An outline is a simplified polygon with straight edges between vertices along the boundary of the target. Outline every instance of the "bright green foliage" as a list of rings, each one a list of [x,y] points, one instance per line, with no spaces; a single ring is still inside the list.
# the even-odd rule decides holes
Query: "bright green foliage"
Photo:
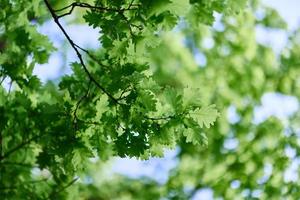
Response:
[[[289,138],[282,133],[286,129],[294,130],[298,115],[287,125],[272,117],[259,124],[253,124],[253,112],[263,94],[270,91],[299,96],[298,70],[299,36],[297,32],[291,37],[290,46],[277,59],[271,48],[258,44],[255,39],[255,28],[257,24],[273,28],[285,28],[286,24],[273,9],[265,8],[265,18],[257,20],[253,14],[260,4],[256,1],[214,0],[168,0],[152,1],[144,0],[84,1],[0,0],[0,81],[9,80],[13,88],[0,87],[0,134],[1,144],[0,167],[0,199],[159,199],[163,197],[170,199],[190,199],[199,188],[211,187],[216,197],[227,199],[241,199],[244,190],[261,189],[263,199],[278,199],[281,195],[291,199],[300,195],[295,183],[284,184],[283,172],[291,161],[283,152],[286,145],[297,149],[297,135],[293,131]],[[163,156],[164,149],[173,149],[180,146],[179,163],[163,186],[150,179],[135,180],[116,175],[108,180],[103,173],[98,171],[107,167],[103,162],[115,156],[145,159],[156,156]],[[43,84],[31,72],[37,63],[46,63],[50,54],[55,50],[48,38],[37,31],[37,27],[48,20],[54,20],[71,49],[79,58],[71,64],[73,74],[62,77],[58,84],[50,82]],[[66,32],[60,21],[68,16],[74,17],[70,23],[84,23],[100,30],[99,41],[101,48],[95,50],[83,49]],[[241,117],[239,122],[231,125],[225,115],[229,106],[234,106]],[[223,14],[222,20],[224,31],[212,29],[215,13]],[[263,169],[266,164],[273,165],[272,175],[263,183],[256,182],[264,175]],[[239,141],[238,147],[233,150],[224,149],[223,142],[231,137]],[[193,57],[200,52],[204,54],[207,62],[204,67],[198,67]],[[233,180],[240,181],[240,186],[236,189],[229,187]],[[90,185],[84,182],[84,177],[95,177]],[[207,39],[214,41],[214,45],[208,48],[204,44]],[[88,159],[99,156],[99,163],[93,164]],[[78,175],[82,178],[76,183]]]

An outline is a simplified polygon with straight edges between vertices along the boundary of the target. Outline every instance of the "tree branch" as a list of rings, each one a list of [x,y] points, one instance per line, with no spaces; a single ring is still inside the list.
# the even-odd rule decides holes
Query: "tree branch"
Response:
[[[4,75],[1,80],[0,83],[1,86],[2,84],[6,78],[8,76]],[[2,74],[1,75],[2,77]]]
[[[59,17],[55,14],[55,12],[49,3],[48,0],[44,0],[45,3],[47,7],[51,14],[54,21],[58,26],[66,38],[69,43],[76,53],[79,60],[85,72],[90,80],[116,104],[120,104],[117,99],[108,92],[103,86],[99,84],[91,74],[87,68],[87,67],[84,62],[82,56],[77,48],[76,44],[73,41],[67,33],[59,21]]]
[[[73,3],[67,6],[60,9],[54,10],[52,11],[57,12],[63,11],[70,8],[71,8],[68,12],[58,16],[56,17],[59,18],[72,14],[73,11],[75,7],[85,8],[94,10],[98,11],[111,12],[122,12],[130,10],[135,10],[138,8],[130,8],[134,5],[129,6],[128,8],[124,8],[118,9],[105,7],[97,6],[93,6],[87,3],[75,2],[73,2]]]
[[[65,190],[66,189],[75,183],[79,178],[77,177],[75,178],[66,185],[59,189],[60,190],[54,191],[49,195],[48,199],[53,199],[53,197],[54,197]]]
[[[152,117],[144,116],[145,118],[153,121],[166,120],[172,119],[176,117],[174,116],[168,116],[156,117]]]
[[[80,98],[76,105],[75,109],[73,113],[74,118],[73,123],[75,127],[75,131],[77,128],[77,123],[78,119],[77,114],[77,110],[78,110],[81,103],[85,98],[87,98],[88,95],[90,90],[91,81],[89,81],[88,86],[88,87],[85,94]]]
[[[83,48],[76,44],[74,44],[77,48],[86,53],[90,58],[101,66],[107,68],[105,69],[109,69],[109,66],[105,65],[93,55],[87,50]]]

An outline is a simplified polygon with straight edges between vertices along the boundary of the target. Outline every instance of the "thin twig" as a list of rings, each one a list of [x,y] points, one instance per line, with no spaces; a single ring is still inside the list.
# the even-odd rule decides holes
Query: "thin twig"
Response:
[[[61,15],[57,16],[59,18],[72,14],[73,11],[75,7],[85,8],[90,9],[97,11],[108,12],[120,12],[132,10],[136,10],[138,8],[131,8],[131,6],[127,8],[116,9],[114,8],[105,7],[97,6],[93,6],[87,3],[75,2],[73,2],[73,3],[65,7],[61,8],[62,9],[53,10],[54,12],[58,12],[63,11],[69,8],[71,9],[68,12]]]
[[[58,194],[62,192],[69,187],[75,183],[79,178],[80,177],[77,177],[75,178],[66,185],[61,188],[58,190],[53,192],[49,195],[48,199],[54,199],[52,198],[58,195]]]
[[[86,53],[90,58],[101,66],[105,67],[105,68],[109,69],[109,66],[105,65],[93,55],[87,50],[83,48],[76,44],[74,44],[76,47]]]
[[[6,78],[7,76],[5,74],[0,82],[0,86]]]
[[[144,118],[155,121],[162,120],[167,120],[175,118],[175,116],[168,116],[156,117],[152,117],[144,116]]]
[[[140,31],[142,28],[143,27],[130,23],[130,22],[121,10],[120,12],[118,12],[121,17],[123,18],[126,23],[126,24],[128,27],[131,37],[134,37],[135,36],[132,30],[132,27],[131,26],[138,28]]]
[[[128,9],[130,9],[133,4],[133,2],[136,0],[132,0],[127,8]]]
[[[12,88],[13,80],[11,80],[9,84],[8,94],[10,94]]]
[[[76,105],[75,109],[73,113],[74,118],[73,123],[75,125],[75,129],[77,129],[77,118],[78,120],[77,114],[77,110],[78,110],[81,103],[86,97],[87,99],[87,97],[89,93],[91,84],[91,79],[88,84],[88,87],[85,94],[80,98]]]

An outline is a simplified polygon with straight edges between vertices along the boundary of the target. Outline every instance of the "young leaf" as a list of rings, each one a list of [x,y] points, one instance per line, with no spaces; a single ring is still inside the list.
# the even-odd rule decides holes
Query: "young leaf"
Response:
[[[189,112],[189,114],[194,120],[198,122],[199,125],[202,129],[205,125],[206,128],[210,128],[211,125],[213,125],[219,115],[218,111],[217,110],[215,105],[208,105],[210,106],[205,106],[201,108],[196,108],[198,109]]]

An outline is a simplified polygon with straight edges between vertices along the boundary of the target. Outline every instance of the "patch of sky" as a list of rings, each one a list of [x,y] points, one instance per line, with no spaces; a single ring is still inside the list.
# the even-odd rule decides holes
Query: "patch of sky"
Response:
[[[44,83],[48,80],[52,80],[60,78],[62,75],[72,73],[69,64],[72,62],[79,61],[73,49],[70,47],[61,31],[54,22],[51,20],[38,27],[38,31],[43,34],[48,36],[50,40],[57,49],[57,51],[52,54],[46,64],[37,64],[34,69],[33,74],[37,75]],[[84,48],[95,49],[100,47],[100,43],[98,41],[99,34],[99,30],[90,27],[86,25],[69,25],[63,21],[61,21],[62,24],[72,40],[78,45]],[[61,50],[65,51],[62,54]]]
[[[49,170],[45,169],[41,169],[37,167],[33,167],[31,170],[31,176],[35,178],[40,177],[48,178],[51,177],[51,174]]]
[[[236,180],[232,181],[230,185],[232,189],[236,189],[240,187],[241,183],[239,180]]]
[[[179,21],[178,19],[178,24],[171,30],[176,33],[182,32],[180,31],[185,28],[186,28],[187,25],[184,19],[185,18],[180,17]]]
[[[262,0],[263,3],[277,10],[281,16],[285,19],[288,24],[289,31],[290,30],[295,30],[300,24],[300,14],[299,10],[300,6],[300,1],[298,0]]]
[[[239,140],[237,138],[233,137],[228,137],[230,138],[225,139],[223,146],[226,150],[234,150],[238,147],[239,143]]]
[[[270,163],[266,163],[264,166],[264,175],[256,182],[259,184],[263,184],[267,182],[272,174],[273,168],[271,164]]]
[[[296,97],[285,95],[278,93],[268,93],[264,94],[261,100],[261,105],[256,107],[254,113],[254,117],[253,121],[256,125],[262,122],[271,116],[274,116],[283,121],[287,120],[287,118],[296,112],[299,108],[299,103]]]
[[[298,179],[299,175],[298,177],[298,171],[300,164],[300,157],[297,157],[292,160],[290,165],[288,166],[284,172],[284,180],[286,183],[299,181]]]
[[[284,30],[276,29],[268,29],[260,25],[257,25],[256,28],[256,41],[260,44],[271,47],[275,52],[278,55],[283,49],[286,45],[288,41],[288,36]]]
[[[227,116],[229,123],[234,124],[238,123],[240,121],[240,117],[238,113],[237,112],[236,107],[233,105],[232,105],[228,107],[227,112]]]
[[[288,24],[288,30],[292,31],[296,29],[300,24],[300,11],[299,13],[300,1],[298,0],[262,0],[262,2],[266,5],[271,7],[278,11],[278,12]],[[278,54],[286,45],[288,38],[287,34],[282,30],[276,29],[267,29],[262,26],[258,25],[256,28],[256,39],[258,43],[266,45],[272,47],[275,51]],[[264,11],[259,9],[256,13],[256,18],[261,20],[264,16]]]
[[[215,19],[215,20],[212,27],[217,31],[222,32],[225,30],[225,27],[221,20],[223,15],[219,13],[215,12],[214,11],[213,15]]]
[[[256,19],[260,21],[263,20],[265,16],[265,12],[263,8],[260,8],[255,11],[255,15]]]
[[[206,56],[201,52],[197,49],[197,50],[194,51],[194,58],[196,63],[199,67],[203,67],[206,66],[207,62]]]
[[[204,38],[202,42],[202,46],[206,49],[210,49],[214,47],[215,43],[213,39],[211,37],[208,37]]]
[[[183,39],[183,43],[186,47],[190,49],[190,50],[194,56],[194,59],[197,66],[201,67],[205,67],[207,63],[207,60],[205,54],[200,51],[196,46],[192,40],[192,39],[186,37],[186,38]],[[215,45],[213,44],[205,44],[211,46],[211,45]],[[208,43],[210,42],[205,42]]]
[[[213,197],[213,190],[210,188],[201,188],[203,189],[199,189],[192,198],[192,200],[211,200],[215,199]]]
[[[291,147],[292,146],[286,146],[285,149],[285,155],[291,159],[294,159],[295,158],[297,154],[296,149]]]
[[[52,54],[51,54],[47,63],[45,64],[38,64],[34,67],[33,72],[33,74],[37,75],[40,79],[41,81],[45,83],[48,80],[52,80],[57,78],[61,76],[61,69],[63,62],[64,61],[60,58],[62,57],[61,53],[57,52],[56,52]]]
[[[262,190],[258,189],[256,189],[252,191],[251,196],[254,198],[260,198],[262,193]]]
[[[134,158],[116,158],[112,168],[112,171],[119,174],[125,175],[132,178],[137,178],[142,177],[144,176],[153,178],[153,179],[162,184],[168,179],[168,175],[170,170],[176,167],[178,163],[178,159],[176,157],[179,151],[179,148],[178,148],[174,150],[166,150],[165,152],[165,156],[162,158],[150,158],[149,160],[145,161],[138,160]]]
[[[251,193],[251,190],[249,189],[244,189],[242,192],[242,196],[246,198],[249,197],[250,197]]]
[[[5,88],[6,91],[11,91],[13,88],[14,90],[12,82],[10,77],[3,77],[0,81],[1,85]]]

